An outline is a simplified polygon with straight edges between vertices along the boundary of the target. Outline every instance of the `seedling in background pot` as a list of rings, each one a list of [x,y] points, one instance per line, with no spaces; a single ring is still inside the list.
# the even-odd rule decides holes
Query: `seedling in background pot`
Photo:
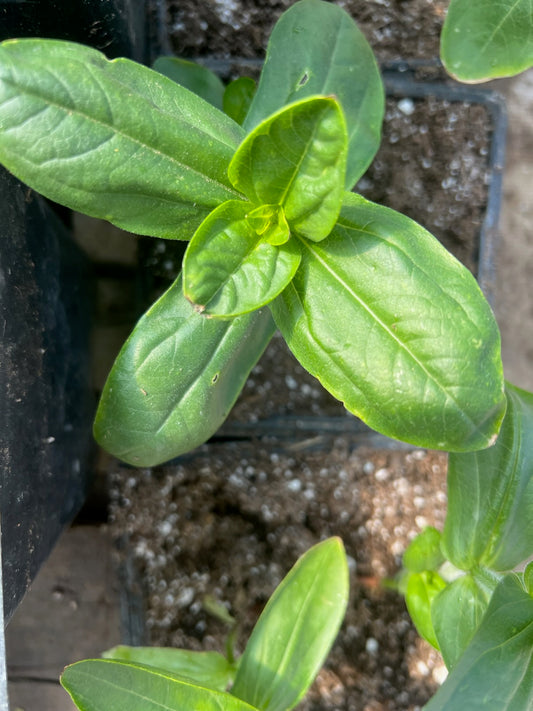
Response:
[[[526,711],[533,705],[533,564],[523,567],[533,552],[533,395],[507,384],[508,408],[497,443],[489,449],[469,454],[450,454],[448,468],[448,511],[443,533],[429,527],[414,540],[404,555],[404,571],[400,585],[405,593],[408,609],[421,635],[441,652],[450,674],[444,685],[426,707],[428,711],[447,711],[458,708],[482,708],[486,711]]]
[[[303,697],[320,669],[336,637],[345,613],[348,597],[348,566],[342,542],[337,538],[331,538],[316,545],[300,558],[272,595],[252,632],[243,654],[236,662],[216,652],[189,652],[185,650],[119,647],[107,653],[107,659],[83,661],[68,667],[62,677],[62,684],[69,692],[80,711],[107,711],[124,707],[131,711],[150,711],[163,708],[178,711],[185,709],[239,711],[288,711],[296,706]]]

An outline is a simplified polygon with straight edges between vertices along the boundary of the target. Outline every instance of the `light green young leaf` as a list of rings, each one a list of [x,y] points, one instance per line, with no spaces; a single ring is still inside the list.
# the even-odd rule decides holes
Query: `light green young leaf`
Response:
[[[524,570],[524,587],[533,598],[533,561],[527,564]]]
[[[433,625],[431,612],[432,604],[439,593],[444,590],[447,584],[437,573],[430,571],[426,571],[419,573],[411,573],[408,578],[405,596],[406,605],[412,620],[419,634],[434,647],[438,650],[439,645]]]
[[[498,571],[510,570],[533,554],[533,442],[531,435],[533,428],[533,395],[506,383],[507,410],[496,445],[486,450],[468,454],[451,454],[448,463],[448,509],[443,535],[443,548],[446,555],[457,567],[468,570],[479,564]]]
[[[256,82],[249,77],[239,77],[228,84],[225,89],[223,97],[223,108],[224,112],[240,125],[242,125],[249,110],[254,95],[256,91]]]
[[[264,121],[247,136],[232,159],[228,173],[232,184],[255,204],[278,204],[283,206],[287,220],[291,229],[314,241],[320,241],[328,235],[334,225],[339,213],[344,189],[347,143],[345,122],[339,105],[333,98],[315,97],[287,106]]]
[[[290,236],[290,231],[283,208],[279,205],[272,205],[264,204],[248,212],[247,217],[247,221],[257,234],[265,241],[273,245],[281,245],[286,243]]]
[[[85,660],[66,667],[60,682],[70,695],[79,711],[254,711],[253,707],[227,693],[207,688],[185,679],[159,669],[111,660]]]
[[[474,578],[470,575],[465,575],[452,582],[434,598],[431,607],[431,618],[438,645],[448,669],[452,669],[468,645],[478,627],[489,604],[489,599],[485,590],[478,586]]]
[[[533,560],[526,567],[523,573],[524,585],[529,594],[533,597]]]
[[[182,649],[154,647],[135,647],[120,645],[105,652],[102,656],[107,659],[149,666],[187,678],[205,687],[216,690],[224,691],[233,680],[235,675],[236,667],[227,660],[222,654],[212,651],[201,652]]]
[[[207,315],[225,318],[249,313],[272,301],[292,279],[301,259],[298,244],[291,241],[278,247],[267,241],[270,232],[265,220],[259,220],[262,234],[258,234],[248,216],[254,207],[248,202],[228,201],[212,212],[201,225],[190,242],[183,261],[183,280],[185,297],[194,304],[197,311]],[[274,232],[279,226],[279,215],[273,210]]]
[[[316,95],[336,96],[344,112],[348,131],[349,147],[345,187],[350,190],[368,167],[379,147],[384,109],[384,91],[377,63],[369,44],[350,16],[343,10],[332,3],[315,0],[301,0],[284,13],[274,28],[268,44],[266,59],[255,97],[243,126],[248,132],[270,115],[292,102]]]
[[[104,219],[132,232],[168,238],[189,239],[204,217],[215,207],[226,200],[239,197],[229,183],[226,169],[243,136],[242,129],[233,121],[198,97],[160,74],[126,59],[108,60],[94,49],[73,43],[50,40],[23,39],[6,41],[0,45],[0,160],[12,173],[42,194],[73,209]]]
[[[530,0],[457,0],[451,0],[441,35],[441,58],[448,72],[461,81],[473,83],[516,74],[533,65],[533,6]]]
[[[218,109],[222,110],[223,106],[224,85],[218,76],[209,69],[195,62],[172,56],[161,56],[156,59],[153,65],[153,69],[196,94]]]
[[[496,589],[480,626],[469,645],[438,692],[425,707],[423,711],[455,711],[464,709],[470,711],[524,711],[533,708],[533,599],[526,593],[517,575],[508,574]]]
[[[94,434],[100,445],[112,454],[135,466],[152,466],[182,454],[205,442],[218,428],[227,416],[246,380],[248,374],[259,358],[275,330],[269,311],[260,311],[229,321],[206,319],[197,313],[183,295],[180,277],[164,295],[144,314],[120,352],[104,387],[94,424]]]
[[[427,527],[417,536],[411,542],[404,553],[403,560],[403,564],[410,572],[419,573],[426,571],[436,571],[445,560],[445,558],[441,550],[441,534],[435,527]]]
[[[405,216],[347,192],[337,225],[327,239],[317,244],[301,239],[302,261],[293,281],[269,307],[288,345],[301,364],[352,412],[381,433],[421,446],[449,450],[473,450],[488,446],[498,431],[505,408],[499,332],[492,313],[472,275],[449,254],[428,232]]]
[[[237,697],[264,711],[290,711],[304,695],[321,667],[336,637],[346,609],[348,594],[348,567],[342,542],[337,538],[331,538],[313,547],[301,557],[273,594],[254,629],[241,659],[232,692]]]

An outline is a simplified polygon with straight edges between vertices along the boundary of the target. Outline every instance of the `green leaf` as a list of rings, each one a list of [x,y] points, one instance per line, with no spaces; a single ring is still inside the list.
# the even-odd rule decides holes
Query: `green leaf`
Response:
[[[529,594],[533,597],[533,562],[530,562],[526,567],[523,574],[524,585]]]
[[[292,282],[269,307],[288,345],[301,364],[352,412],[383,434],[421,446],[449,450],[474,450],[489,445],[498,431],[505,407],[499,332],[492,313],[472,275],[449,254],[428,232],[405,216],[347,192],[337,225],[327,239],[317,244],[301,240],[302,262]]]
[[[108,60],[96,50],[72,43],[49,40],[22,39],[0,44],[0,161],[16,176],[47,197],[78,211],[107,220],[125,229],[142,234],[170,238],[189,239],[206,215],[221,202],[238,197],[228,180],[227,167],[243,136],[242,129],[222,113],[195,95],[154,71],[126,59]]]
[[[348,567],[342,542],[337,538],[331,538],[313,547],[300,558],[270,599],[254,629],[240,661],[232,693],[263,711],[290,711],[304,695],[321,667],[336,637],[346,609],[348,594]]]
[[[406,605],[412,620],[419,634],[434,647],[438,650],[439,646],[432,621],[431,608],[434,600],[439,593],[445,588],[447,584],[437,573],[430,571],[425,571],[421,573],[411,573],[408,578],[405,596]]]
[[[68,692],[80,711],[179,711],[183,710],[192,711],[254,711],[252,707],[228,693],[205,688],[190,681],[158,669],[110,660],[85,660],[67,667],[61,678],[61,683]]]
[[[184,294],[195,306],[196,310],[209,316],[232,317],[250,312],[272,301],[292,279],[301,259],[298,244],[292,241],[280,247],[273,245],[264,239],[271,233],[261,220],[262,235],[256,232],[253,225],[247,218],[252,206],[246,202],[228,201],[212,212],[195,233],[185,254],[183,265]]]
[[[105,652],[102,656],[107,659],[125,662],[129,662],[149,666],[187,678],[203,686],[216,690],[224,691],[233,680],[235,673],[235,667],[222,654],[212,651],[201,652],[182,649],[153,647],[135,647],[120,645]]]
[[[236,189],[243,193],[255,204],[279,204],[283,206],[287,220],[291,229],[314,241],[324,240],[334,225],[340,210],[344,188],[347,143],[345,122],[340,107],[334,99],[313,97],[286,107],[264,121],[248,135],[235,154],[229,166],[229,178]]]
[[[249,77],[240,77],[229,83],[226,88],[223,97],[223,108],[224,112],[240,125],[242,125],[249,110],[254,95],[256,91],[256,82]]]
[[[135,466],[152,466],[191,450],[205,441],[217,430],[227,416],[248,376],[275,331],[269,312],[261,311],[229,321],[206,319],[197,313],[183,295],[181,277],[165,293],[140,320],[119,354],[104,387],[94,425],[95,437],[102,447],[119,458]]]
[[[403,560],[403,564],[410,572],[419,573],[426,571],[434,571],[445,562],[445,558],[440,548],[441,540],[441,533],[433,527],[427,527],[417,536],[411,542],[404,553]]]
[[[257,90],[244,124],[245,130],[250,131],[266,118],[287,104],[315,95],[335,96],[344,111],[348,131],[349,147],[345,187],[350,190],[366,170],[380,145],[384,105],[384,91],[378,67],[371,48],[356,24],[346,12],[334,4],[317,0],[301,0],[284,13],[274,28],[268,44],[266,59]]]
[[[435,597],[431,606],[431,619],[439,648],[448,669],[452,669],[468,645],[479,625],[488,606],[490,597],[476,582],[472,575],[465,575],[452,582]]]
[[[283,208],[279,205],[270,205],[266,204],[253,209],[247,215],[247,221],[257,234],[261,236],[263,240],[273,245],[281,245],[286,243],[290,236],[290,230],[286,220]]]
[[[516,74],[533,65],[533,6],[530,0],[499,0],[495,2],[491,0],[451,0],[441,35],[441,58],[448,72],[459,80],[473,83]]]
[[[496,589],[480,626],[468,647],[438,692],[425,707],[423,711],[454,711],[465,709],[469,711],[524,711],[533,708],[533,600],[524,589],[517,575],[510,574],[506,576]]]
[[[191,91],[218,109],[222,110],[223,106],[224,85],[218,76],[213,72],[200,64],[176,57],[172,56],[163,56],[156,59],[153,65],[153,69],[158,72]]]
[[[443,533],[443,548],[446,555],[457,567],[468,570],[479,564],[495,570],[510,570],[533,554],[533,440],[531,436],[533,429],[533,395],[507,383],[506,388],[508,406],[499,436],[494,446],[486,450],[469,454],[451,454],[448,463],[448,511]]]

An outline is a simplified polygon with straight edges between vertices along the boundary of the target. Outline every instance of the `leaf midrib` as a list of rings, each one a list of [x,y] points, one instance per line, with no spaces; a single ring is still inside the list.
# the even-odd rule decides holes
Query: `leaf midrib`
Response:
[[[333,278],[341,287],[347,291],[350,295],[388,335],[411,359],[420,369],[426,376],[447,398],[453,402],[457,409],[474,429],[474,431],[478,431],[478,426],[464,410],[460,408],[456,398],[448,392],[446,388],[442,385],[405,343],[398,338],[391,329],[385,323],[370,307],[341,277],[341,276],[330,267],[325,260],[321,258],[315,246],[299,236],[300,235],[294,235],[309,252]]]
[[[219,186],[229,193],[240,198],[241,194],[232,187],[220,182],[192,167],[181,162],[175,157],[164,152],[147,142],[143,142],[130,133],[116,127],[79,110],[67,107],[56,101],[52,101],[45,97],[38,91],[23,88],[22,94],[38,100],[45,104],[44,110],[54,109],[68,116],[74,115],[101,128],[113,131],[114,136],[130,141],[140,147],[148,150],[154,154],[168,160],[182,170],[194,173],[211,184]],[[20,92],[20,87],[16,80],[1,77],[0,81]],[[52,158],[40,163],[32,163],[36,165],[43,165],[50,162],[68,160],[79,156],[72,155],[66,158]],[[3,129],[6,133],[11,130],[19,129],[22,124],[13,124],[7,129]],[[164,117],[174,118],[158,109]],[[183,119],[190,128],[199,129]],[[203,132],[207,136],[214,138],[211,134]],[[13,98],[9,96],[8,101]],[[222,142],[223,145],[229,145]],[[35,114],[32,118],[39,114]]]

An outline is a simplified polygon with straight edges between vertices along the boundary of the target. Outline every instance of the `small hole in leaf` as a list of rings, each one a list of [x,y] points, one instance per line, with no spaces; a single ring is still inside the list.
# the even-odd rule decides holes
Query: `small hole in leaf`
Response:
[[[212,378],[211,382],[213,385],[218,381],[219,377],[219,373],[217,371]]]
[[[309,74],[306,72],[305,72],[300,79],[298,83],[298,88],[305,86],[309,79]]]

